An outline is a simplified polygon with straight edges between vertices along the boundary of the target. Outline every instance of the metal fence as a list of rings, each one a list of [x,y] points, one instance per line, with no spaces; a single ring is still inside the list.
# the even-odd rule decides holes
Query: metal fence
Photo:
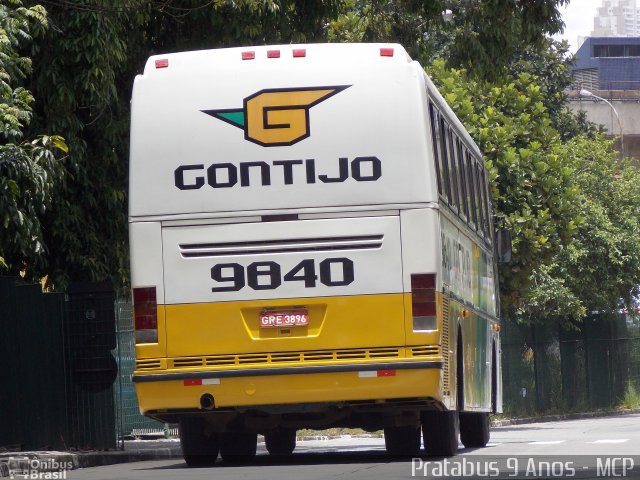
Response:
[[[0,447],[15,449],[62,449],[77,448],[108,449],[116,446],[113,382],[116,376],[116,363],[111,351],[116,343],[113,307],[113,290],[106,284],[73,285],[66,294],[42,293],[41,285],[29,285],[14,277],[0,277],[0,426]]]
[[[526,416],[539,414],[594,410],[622,406],[634,396],[634,392],[640,392],[640,322],[637,315],[613,314],[591,316],[574,329],[562,329],[555,325],[522,326],[507,322],[503,324],[502,358],[505,414],[512,416]]]
[[[169,435],[174,433],[167,425],[145,417],[140,414],[134,386],[130,378],[135,368],[135,350],[132,303],[130,298],[118,298],[115,308],[117,327],[117,346],[115,353],[119,368],[118,380],[115,385],[114,394],[116,401],[117,408],[116,412],[119,437],[139,436],[148,434],[161,432]]]
[[[40,285],[22,285],[17,278],[0,277],[0,429],[0,448],[26,449],[115,448],[117,438],[154,432],[174,433],[175,426],[163,424],[140,415],[131,376],[136,366],[131,302],[129,298],[115,300],[112,289],[106,284],[75,285],[65,294],[42,293]],[[561,329],[554,325],[523,326],[508,322],[503,323],[502,357],[505,413],[512,416],[525,416],[543,413],[593,410],[638,401],[640,389],[640,319],[637,315],[613,314],[592,316],[573,329]]]

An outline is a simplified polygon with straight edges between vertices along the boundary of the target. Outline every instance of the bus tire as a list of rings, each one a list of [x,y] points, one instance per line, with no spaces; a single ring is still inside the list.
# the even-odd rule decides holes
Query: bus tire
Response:
[[[265,443],[266,448],[270,455],[275,456],[287,456],[292,454],[296,446],[296,429],[279,428],[267,431],[264,435]]]
[[[247,463],[255,457],[257,448],[257,433],[246,432],[242,431],[234,431],[232,432],[225,432],[221,434],[220,443],[220,452],[222,459],[227,463],[234,464]]]
[[[420,426],[384,427],[384,435],[386,451],[389,455],[403,457],[410,457],[418,455],[420,450]]]
[[[428,411],[422,412],[421,419],[422,423],[423,437],[426,453],[431,456],[441,456],[446,457],[455,455],[458,449],[459,424],[458,415],[458,411]]]
[[[462,412],[459,414],[460,428],[460,436],[462,444],[468,448],[478,448],[485,447],[489,441],[490,436],[489,425],[489,414],[482,412]]]
[[[187,417],[180,420],[179,425],[179,436],[184,459],[189,467],[208,466],[215,464],[219,450],[219,436],[215,433],[206,434],[205,429],[206,424],[203,419],[195,417],[191,418]]]

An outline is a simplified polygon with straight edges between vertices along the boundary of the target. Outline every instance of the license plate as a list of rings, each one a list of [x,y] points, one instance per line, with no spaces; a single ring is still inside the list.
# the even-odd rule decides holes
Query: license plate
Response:
[[[270,328],[289,327],[304,326],[308,325],[309,318],[307,310],[298,310],[294,311],[272,311],[262,312],[260,315],[260,328]]]

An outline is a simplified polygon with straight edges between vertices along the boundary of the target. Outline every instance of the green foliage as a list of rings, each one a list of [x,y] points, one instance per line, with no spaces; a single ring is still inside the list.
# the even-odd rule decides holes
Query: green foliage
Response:
[[[220,0],[205,3],[200,0],[177,0],[170,2],[155,0],[138,0],[137,19],[141,27],[141,42],[147,48],[146,57],[151,51],[160,52],[168,52],[229,46],[250,45],[273,43],[308,42],[321,41],[326,38],[326,24],[341,11],[345,0],[324,0],[310,1],[288,0],[242,0],[238,1]]]
[[[4,228],[0,234],[0,263],[15,272],[27,266],[32,278],[48,274],[50,282],[62,288],[67,282],[111,278],[117,286],[128,282],[128,259],[126,205],[129,101],[133,77],[152,53],[252,44],[324,41],[396,41],[405,45],[412,56],[427,64],[442,93],[486,155],[497,213],[504,215],[514,237],[514,262],[501,268],[503,304],[520,318],[579,319],[587,310],[615,308],[621,298],[629,301],[640,281],[638,172],[615,162],[610,143],[595,135],[593,126],[567,112],[563,90],[570,83],[566,45],[543,39],[545,34],[556,32],[561,25],[557,7],[567,0],[435,0],[320,0],[312,3],[296,0],[136,0],[48,2],[49,13],[39,6],[24,8],[20,0],[6,0],[0,7],[0,139],[0,213]],[[56,157],[67,149],[60,137],[38,135],[51,130],[67,139],[69,157],[63,165]]]
[[[403,44],[412,56],[427,65],[437,58],[446,58],[449,66],[463,68],[475,76],[486,79],[492,79],[506,73],[515,56],[527,49],[541,51],[547,46],[545,36],[559,32],[563,26],[558,8],[569,0],[480,0],[471,2],[467,0],[436,0],[432,1],[404,0],[348,0],[343,13],[329,25],[329,39],[333,41],[363,41],[396,42]]]
[[[22,53],[33,42],[33,35],[41,35],[47,27],[47,19],[44,9],[38,5],[26,9],[19,0],[11,0],[0,6],[0,237],[0,269],[14,274],[22,271],[31,279],[37,278],[44,266],[46,249],[43,238],[43,218],[52,204],[54,187],[65,171],[56,157],[56,153],[66,153],[67,149],[62,137],[41,135],[30,141],[23,141],[25,127],[29,124],[32,118],[33,95],[24,85],[32,68],[31,59]]]
[[[70,281],[86,281],[110,279],[117,285],[128,284],[127,201],[126,197],[129,123],[129,102],[133,79],[150,55],[154,53],[250,44],[317,40],[324,37],[327,23],[343,5],[341,0],[306,2],[291,0],[221,0],[205,3],[199,0],[115,0],[111,2],[100,0],[79,0],[75,2],[48,2],[50,23],[56,27],[49,30],[34,56],[35,69],[32,89],[37,100],[35,129],[59,131],[67,140],[70,152],[66,180],[55,185],[52,208],[45,221],[44,240],[50,251],[47,270],[50,283],[61,289]]]
[[[448,50],[448,57],[451,65],[463,67],[483,78],[491,78],[503,72],[510,63],[515,53],[526,48],[539,47],[547,35],[552,35],[562,30],[563,26],[558,7],[564,5],[569,0],[481,0],[472,2],[465,0],[449,0],[448,5],[452,12],[453,43]]]
[[[640,183],[640,171],[627,162],[619,162],[610,141],[599,135],[594,138],[576,137],[565,145],[567,163],[574,170],[574,182],[580,193],[575,215],[578,220],[578,228],[571,242],[567,243],[546,263],[537,266],[532,275],[532,286],[517,313],[521,319],[538,321],[542,320],[560,322],[570,327],[587,312],[600,311],[614,311],[624,306],[631,308],[634,304],[640,282],[640,195],[636,186]]]
[[[70,279],[78,281],[113,279],[117,285],[122,284],[127,276],[126,229],[126,194],[128,115],[128,84],[132,76],[127,69],[127,34],[134,25],[129,20],[135,2],[126,0],[113,3],[113,9],[106,11],[97,8],[105,2],[87,1],[77,2],[78,8],[59,7],[53,3],[48,13],[54,29],[50,29],[35,55],[33,90],[37,100],[37,128],[60,132],[67,140],[69,147],[66,178],[55,185],[52,208],[45,220],[45,242],[50,251],[47,269],[50,284],[63,288]]]
[[[572,138],[581,134],[585,134],[593,138],[597,130],[596,126],[588,122],[584,111],[577,115],[570,111],[567,106],[567,96],[565,92],[573,83],[570,67],[574,60],[573,56],[569,54],[567,41],[558,42],[550,38],[546,38],[534,45],[529,45],[522,49],[516,51],[508,65],[506,70],[509,75],[516,77],[523,73],[534,75],[536,79],[536,84],[540,86],[543,102],[550,116],[553,126],[557,130],[563,141]]]
[[[464,70],[448,69],[442,60],[434,62],[429,71],[445,98],[484,153],[491,183],[496,213],[505,216],[507,225],[513,233],[513,262],[501,268],[502,280],[501,287],[505,305],[528,289],[535,267],[546,262],[573,237],[578,226],[578,220],[574,214],[577,206],[578,192],[572,181],[573,170],[566,162],[567,153],[544,105],[544,95],[536,77],[524,72],[502,84],[492,84],[470,78]]]
[[[629,381],[623,397],[621,401],[621,407],[629,409],[633,409],[640,408],[640,392],[637,391],[633,384]]]
[[[31,106],[33,98],[30,92],[21,84],[31,71],[31,59],[27,56],[22,55],[21,51],[32,43],[32,33],[41,33],[47,24],[44,10],[39,6],[25,8],[19,0],[12,0],[6,4],[0,5],[0,97],[0,117],[2,121],[0,127],[0,137],[3,142],[14,143],[19,141],[23,136],[23,128],[31,120]]]
[[[552,50],[543,58],[536,54],[511,67],[515,75],[502,77],[502,81],[490,83],[470,78],[464,70],[449,70],[443,61],[435,61],[430,71],[442,93],[485,154],[497,213],[505,216],[507,225],[513,233],[514,261],[500,269],[503,304],[513,317],[526,321],[553,320],[569,324],[580,319],[589,311],[620,309],[620,302],[631,305],[640,285],[640,191],[640,171],[625,162],[618,162],[611,142],[596,134],[592,126],[573,117],[566,109],[560,87],[568,80],[563,76],[541,78],[529,72],[561,61],[559,53]]]

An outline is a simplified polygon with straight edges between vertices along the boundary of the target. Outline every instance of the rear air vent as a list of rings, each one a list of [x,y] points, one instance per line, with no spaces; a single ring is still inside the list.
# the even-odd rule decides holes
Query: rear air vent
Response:
[[[147,370],[158,369],[162,366],[160,360],[138,360],[136,363],[136,369],[139,370]]]
[[[356,360],[387,359],[403,357],[401,349],[392,347],[384,347],[380,348],[315,351],[299,351],[256,354],[224,355],[201,357],[172,358],[168,364],[174,368],[182,368],[206,366],[231,366],[255,364],[275,364],[294,363],[300,365],[323,361]]]
[[[236,360],[235,356],[231,355],[227,355],[223,356],[206,357],[205,362],[207,366],[231,365],[234,365]],[[175,366],[175,361],[174,364]]]
[[[377,249],[382,247],[384,235],[363,235],[361,236],[308,238],[300,239],[287,239],[239,242],[184,244],[179,245],[182,258],[229,256],[283,253],[299,253],[325,251]]]
[[[367,351],[365,350],[352,350],[348,351],[341,351],[337,352],[337,356],[336,354],[337,359],[363,359],[367,358]]]
[[[174,362],[174,367],[185,367],[202,366],[203,364],[203,360],[200,356],[195,358],[187,358],[175,359]]]
[[[436,345],[430,345],[428,346],[413,347],[411,350],[412,356],[416,357],[440,355],[440,348]]]
[[[242,364],[251,363],[267,363],[268,361],[268,355],[264,354],[262,355],[242,355],[238,356],[238,363]]]

